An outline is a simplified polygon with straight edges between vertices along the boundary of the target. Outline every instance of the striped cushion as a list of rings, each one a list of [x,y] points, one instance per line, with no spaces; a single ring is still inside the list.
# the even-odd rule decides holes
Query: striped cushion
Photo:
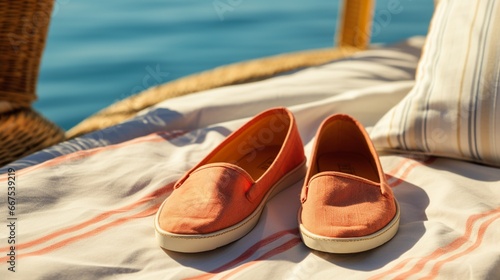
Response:
[[[500,0],[440,0],[433,17],[423,54],[418,66],[416,84],[407,96],[384,116],[373,128],[371,135],[376,146],[384,150],[405,150],[433,155],[464,159],[496,166],[500,165]]]

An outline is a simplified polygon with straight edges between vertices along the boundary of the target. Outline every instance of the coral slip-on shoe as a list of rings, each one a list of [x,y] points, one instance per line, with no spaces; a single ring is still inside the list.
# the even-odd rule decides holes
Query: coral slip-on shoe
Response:
[[[315,250],[332,253],[352,253],[364,251],[380,246],[391,239],[396,233],[398,229],[400,216],[399,208],[392,191],[388,185],[377,154],[369,137],[362,125],[348,115],[337,114],[327,118],[321,125],[317,132],[310,163],[301,193],[301,207],[298,214],[298,219],[301,236],[306,246]]]
[[[274,108],[261,113],[230,135],[200,162],[176,182],[172,194],[163,202],[155,217],[156,238],[162,248],[179,252],[200,252],[214,249],[232,242],[244,236],[255,226],[267,201],[280,191],[303,178],[306,171],[303,145],[292,113],[284,108]]]

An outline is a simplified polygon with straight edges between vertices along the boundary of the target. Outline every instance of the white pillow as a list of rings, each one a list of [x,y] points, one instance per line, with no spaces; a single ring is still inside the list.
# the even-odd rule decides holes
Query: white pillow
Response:
[[[500,166],[500,0],[440,0],[434,14],[422,57],[417,70],[416,84],[409,94],[383,117],[373,128],[371,135],[376,146],[383,150],[405,150],[433,155],[464,159],[496,166]]]

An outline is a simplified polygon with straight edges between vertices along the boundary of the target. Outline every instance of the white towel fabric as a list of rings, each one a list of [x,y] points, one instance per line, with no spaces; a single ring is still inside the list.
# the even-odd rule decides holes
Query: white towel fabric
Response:
[[[368,252],[346,255],[336,255],[312,251],[302,244],[298,233],[296,220],[301,182],[289,187],[268,203],[257,225],[248,235],[233,243],[210,252],[191,254],[164,252],[157,244],[154,237],[153,217],[159,205],[171,193],[172,183],[220,142],[226,136],[255,114],[270,107],[285,106],[295,113],[308,156],[316,129],[325,117],[334,113],[349,113],[368,127],[376,123],[386,112],[406,95],[414,84],[414,74],[423,38],[413,38],[403,45],[379,48],[363,52],[350,59],[301,70],[258,82],[216,89],[168,100],[144,111],[134,119],[50,148],[11,164],[1,170],[0,216],[6,225],[8,217],[15,217],[15,272],[9,271],[10,231],[4,225],[0,239],[0,274],[11,279],[180,279],[184,278],[207,279],[346,279],[417,278],[425,277],[487,279],[500,275],[500,171],[494,168],[456,160],[389,154],[381,156],[382,164],[401,207],[401,224],[398,234],[386,244]],[[9,216],[7,201],[8,167],[15,170],[16,186],[14,216]]]

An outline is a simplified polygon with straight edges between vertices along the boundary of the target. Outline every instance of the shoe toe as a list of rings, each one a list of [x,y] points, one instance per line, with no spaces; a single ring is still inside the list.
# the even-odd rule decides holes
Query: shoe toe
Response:
[[[202,169],[192,173],[189,177],[179,188],[175,189],[162,206],[158,217],[159,225],[162,229],[168,232],[178,234],[203,234],[212,233],[236,224],[244,218],[249,213],[248,201],[245,195],[246,190],[252,185],[250,179],[239,171],[222,166],[214,166]]]
[[[350,176],[321,175],[315,177],[310,181],[308,189],[307,198],[303,205],[301,216],[302,222],[305,228],[314,233],[321,236],[339,238],[357,237],[366,236],[376,232],[388,224],[393,219],[396,212],[396,207],[394,199],[390,193],[383,195],[378,184],[359,178],[349,178]]]

